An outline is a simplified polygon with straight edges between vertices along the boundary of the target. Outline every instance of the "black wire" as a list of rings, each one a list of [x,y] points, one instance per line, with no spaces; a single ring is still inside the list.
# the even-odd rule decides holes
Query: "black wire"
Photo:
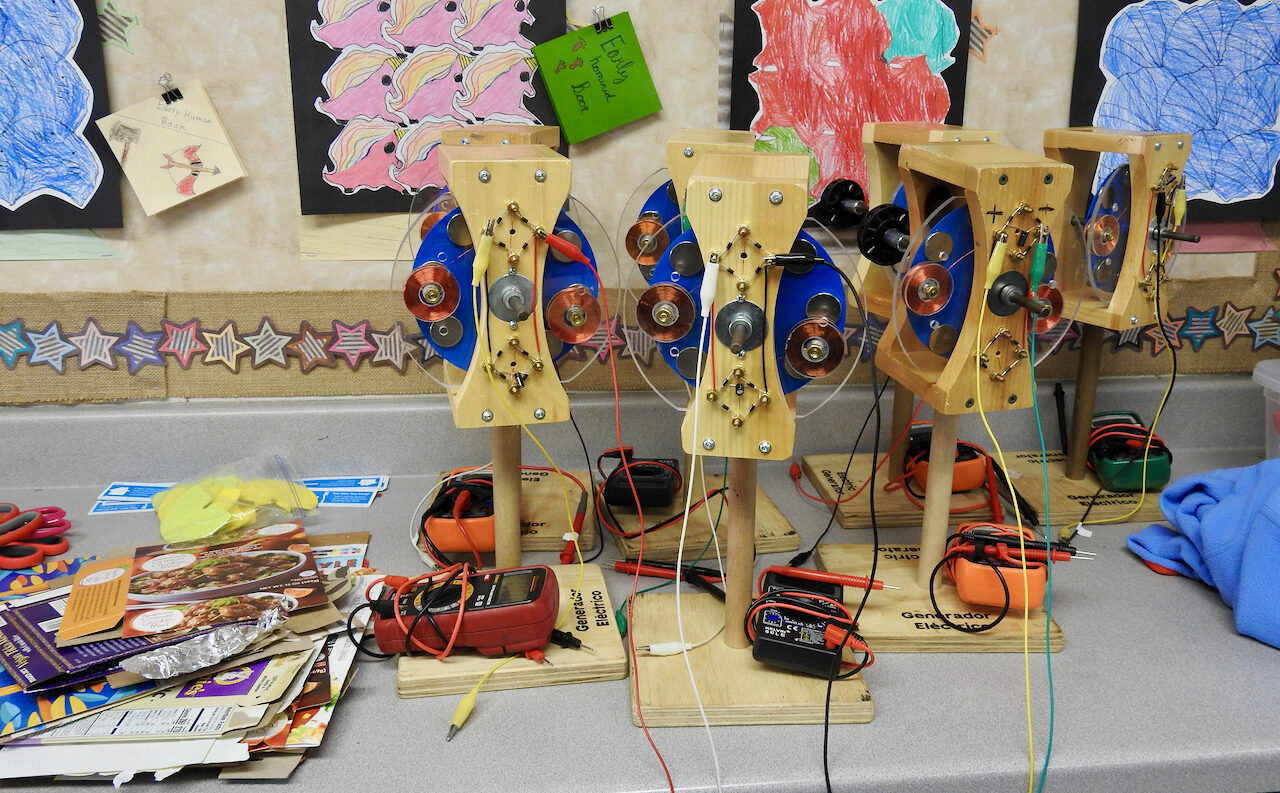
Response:
[[[1011,606],[1011,600],[1010,591],[1006,580],[998,565],[994,562],[984,558],[978,559],[977,563],[987,564],[994,570],[1002,586],[1004,594],[1004,603],[1000,612],[992,622],[975,628],[960,625],[947,618],[937,602],[935,592],[935,580],[938,573],[948,561],[964,557],[960,552],[952,552],[945,555],[932,570],[929,581],[929,594],[931,603],[938,618],[946,625],[957,631],[974,634],[988,631],[1000,623],[1007,615]],[[1023,571],[1025,576],[1027,568],[1024,560]]]
[[[406,652],[410,650],[412,637],[421,619],[425,616],[429,624],[433,627],[443,646],[449,642],[435,619],[434,615],[430,613],[430,609],[436,606],[439,601],[448,594],[447,589],[461,574],[463,568],[459,568],[442,583],[431,588],[428,592],[424,593],[422,605],[409,626],[406,637]],[[459,591],[459,601],[463,599],[466,593]],[[397,602],[396,608],[400,607]]]
[[[865,430],[874,414],[874,404],[869,410],[856,437],[844,469],[841,480],[842,484],[835,496],[838,502],[848,482],[848,475]],[[827,524],[822,532],[809,549],[798,554],[788,562],[788,566],[795,567],[803,566],[811,557],[834,524],[838,509],[838,504],[832,506],[832,513]],[[875,398],[878,402],[891,381],[887,378],[875,394]]]
[[[875,431],[873,437],[872,469],[868,485],[870,518],[873,537],[872,561],[869,579],[874,580],[877,571],[879,539],[875,502],[876,488],[876,467],[880,454],[880,440],[882,429],[881,395],[884,387],[876,393],[873,408],[875,419]],[[842,652],[836,654],[828,677],[824,708],[823,747],[823,771],[827,793],[832,793],[829,764],[830,707],[833,684],[838,677]],[[854,298],[863,322],[864,341],[869,330],[870,321],[861,297],[848,275],[829,261],[818,259],[821,263],[835,271],[839,275]],[[871,591],[870,581],[866,589],[846,633],[845,642],[856,628]],[[873,350],[870,360],[873,388],[879,376],[875,361],[875,355]],[[833,504],[832,514],[823,535],[829,530],[835,519],[838,506]],[[846,676],[850,676],[865,667],[870,656],[866,656],[860,665]],[[852,453],[845,471],[846,477],[853,458]]]
[[[1144,445],[1144,456],[1147,456],[1152,448],[1155,428],[1155,417],[1162,414],[1172,394],[1177,375],[1177,349],[1165,339],[1165,345],[1169,352],[1171,360],[1171,367],[1169,383],[1153,417],[1152,425],[1148,429]],[[1160,300],[1160,283],[1164,267],[1160,264],[1153,268],[1151,275],[1154,282],[1154,308],[1157,322],[1160,326],[1162,338],[1167,336],[1163,326],[1164,318]],[[1093,495],[1077,525],[1083,524],[1106,486],[1104,482]],[[1142,484],[1144,491],[1147,484],[1144,477]],[[1074,533],[1070,536],[1074,539]]]
[[[354,607],[348,616],[346,624],[346,633],[347,637],[355,647],[357,653],[362,653],[376,660],[384,660],[395,657],[396,653],[385,653],[367,648],[363,643],[368,637],[356,638],[355,633],[354,619],[362,609],[369,609],[372,614],[373,602],[365,602]]]
[[[578,439],[584,456],[584,468],[589,481],[588,488],[588,499],[587,508],[595,521],[595,493],[594,476],[591,469],[591,458],[583,435],[571,410],[569,411],[569,417]],[[593,562],[602,555],[605,542],[602,526],[597,526],[596,537],[596,547],[594,552],[590,557],[583,560],[584,564]]]

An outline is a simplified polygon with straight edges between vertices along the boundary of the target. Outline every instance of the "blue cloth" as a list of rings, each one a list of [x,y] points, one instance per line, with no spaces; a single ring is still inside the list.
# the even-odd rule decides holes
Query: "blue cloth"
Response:
[[[1225,602],[1234,609],[1237,631],[1280,648],[1280,458],[1248,467],[1213,471],[1181,479],[1167,486],[1160,498],[1161,509],[1173,528],[1155,524],[1127,538],[1127,547],[1145,560],[1216,587]]]

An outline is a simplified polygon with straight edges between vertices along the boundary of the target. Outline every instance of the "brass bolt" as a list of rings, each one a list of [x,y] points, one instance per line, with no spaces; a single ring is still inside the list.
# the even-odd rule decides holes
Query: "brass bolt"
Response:
[[[735,428],[740,428],[743,424],[743,419],[739,416],[734,416],[731,421],[732,426]]]
[[[516,202],[513,201],[508,203],[507,210],[515,214],[519,214],[519,208]]]
[[[438,305],[443,299],[444,295],[444,290],[438,283],[430,282],[423,286],[421,292],[421,297],[424,304],[432,306]]]
[[[519,262],[520,258],[518,254],[514,252],[508,254],[507,261],[510,266],[515,267]]]
[[[586,313],[581,306],[575,305],[571,305],[565,312],[565,320],[568,325],[575,328],[581,328],[585,323],[587,318]]]
[[[706,394],[706,399],[710,402],[714,402],[718,399],[718,395],[716,391],[708,391]]]
[[[515,348],[519,348],[519,340],[515,337],[511,337],[508,341],[508,346]]]
[[[748,283],[744,280],[739,280],[736,285],[737,291],[741,293],[745,293],[748,288]]]
[[[653,312],[653,317],[658,324],[667,327],[673,324],[676,320],[675,313],[671,305],[667,304],[656,306]]]
[[[540,358],[533,361],[532,367],[534,371],[543,371],[544,365]]]
[[[771,400],[770,396],[766,393],[762,393],[759,397],[759,404],[765,405],[769,404]]]
[[[732,376],[736,378],[742,378],[745,373],[743,367],[735,367],[732,371]]]
[[[750,231],[748,226],[744,225],[741,225],[738,230],[738,236],[744,237],[749,235]]]
[[[826,356],[821,344],[814,340],[807,344],[804,349],[805,356],[809,361],[819,362]]]
[[[514,395],[519,393],[520,389],[520,386],[516,384],[512,384],[509,388],[510,393]]]
[[[940,286],[936,280],[931,279],[927,279],[919,286],[919,293],[921,297],[927,300],[931,300],[937,297],[941,293]]]

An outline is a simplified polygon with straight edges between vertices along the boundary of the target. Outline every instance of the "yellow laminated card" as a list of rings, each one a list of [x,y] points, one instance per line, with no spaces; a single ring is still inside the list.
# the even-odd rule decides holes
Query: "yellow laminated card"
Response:
[[[193,82],[182,85],[182,97],[166,102],[162,96],[156,96],[98,120],[97,124],[120,163],[123,171],[148,217],[243,178],[246,174],[224,127],[201,84]]]
[[[133,557],[126,557],[87,563],[77,572],[56,637],[61,642],[111,629],[119,623],[127,602]]]

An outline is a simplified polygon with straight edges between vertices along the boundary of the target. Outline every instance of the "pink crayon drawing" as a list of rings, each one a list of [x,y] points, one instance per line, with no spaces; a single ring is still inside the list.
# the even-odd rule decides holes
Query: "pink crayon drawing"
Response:
[[[376,190],[385,186],[400,191],[400,185],[392,177],[392,171],[402,166],[396,155],[397,144],[405,129],[383,119],[358,117],[347,123],[328,149],[329,157],[334,167],[322,173],[324,181],[341,189],[349,195],[364,189]]]
[[[530,51],[533,45],[521,32],[521,24],[531,24],[533,19],[526,0],[461,0],[465,23],[457,35],[477,53],[483,47],[504,47],[513,44]]]
[[[349,46],[366,47],[377,45],[395,45],[383,36],[383,26],[391,20],[391,2],[387,0],[319,0],[317,7],[322,21],[312,21],[311,32],[313,37],[335,49],[342,49]]]
[[[322,84],[329,97],[326,101],[316,98],[315,108],[336,121],[347,121],[363,115],[368,118],[382,118],[396,124],[402,119],[387,107],[388,96],[391,92],[392,78],[397,68],[404,63],[405,58],[381,46],[369,48],[349,47],[343,51],[322,77]]]
[[[455,118],[459,121],[465,121],[465,116],[457,114],[453,107],[455,96],[461,92],[462,68],[459,51],[448,48],[438,49],[418,49],[400,64],[392,78],[391,92],[386,99],[387,109],[406,122],[427,118]]]
[[[420,47],[431,47],[452,46],[462,49],[466,47],[465,43],[457,37],[457,32],[464,24],[463,12],[458,0],[392,0],[392,19],[383,26],[383,36],[399,45],[404,52],[411,52]]]
[[[439,167],[439,144],[443,130],[456,126],[455,122],[423,120],[414,125],[400,140],[397,152],[398,159],[406,165],[393,173],[394,179],[410,192],[417,192],[425,188],[445,185],[445,179]]]
[[[163,154],[165,161],[161,168],[169,171],[170,175],[174,180],[177,193],[183,196],[191,197],[195,195],[195,184],[198,177],[205,173],[216,175],[221,173],[219,166],[208,166],[203,163],[198,153],[200,145],[192,145],[182,149],[180,154],[176,151],[172,154]]]
[[[517,123],[537,123],[536,117],[523,106],[523,98],[535,95],[530,83],[537,64],[526,51],[516,48],[504,49],[487,49],[469,63],[464,59],[462,78],[463,92],[458,98],[455,105],[458,110],[477,121],[485,119],[500,119]]]

